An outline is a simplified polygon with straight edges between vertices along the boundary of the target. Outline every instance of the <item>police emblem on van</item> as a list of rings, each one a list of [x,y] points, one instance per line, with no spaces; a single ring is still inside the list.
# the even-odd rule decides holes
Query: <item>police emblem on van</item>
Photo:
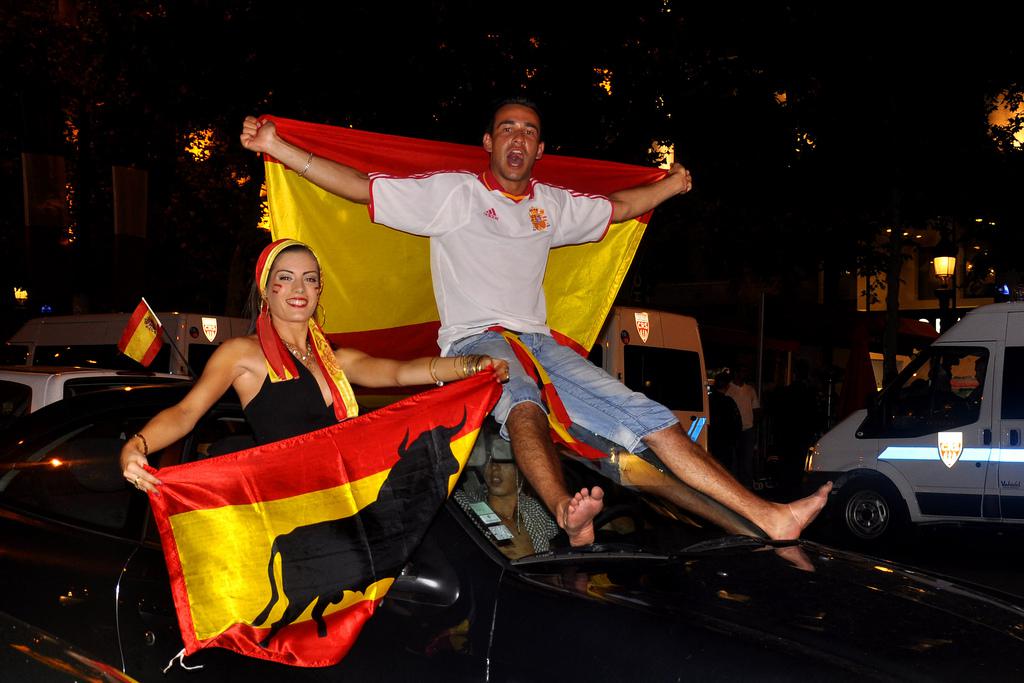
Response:
[[[646,312],[634,312],[636,328],[643,342],[646,343],[648,339],[650,332],[649,314]]]
[[[202,326],[205,335],[210,342],[214,341],[217,335],[218,329],[218,320],[214,317],[202,317]]]
[[[943,463],[950,469],[956,464],[963,450],[963,434],[960,432],[938,432],[938,450]]]

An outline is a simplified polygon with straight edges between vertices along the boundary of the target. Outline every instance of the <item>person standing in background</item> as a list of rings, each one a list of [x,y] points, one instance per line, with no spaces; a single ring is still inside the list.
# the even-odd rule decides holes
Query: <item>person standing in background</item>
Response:
[[[726,395],[734,400],[739,410],[742,426],[736,450],[736,476],[740,483],[749,488],[753,488],[755,447],[757,435],[756,427],[760,418],[761,407],[757,393],[753,386],[748,383],[748,369],[744,366],[737,366],[732,375],[730,383],[726,391]]]
[[[708,436],[709,452],[729,471],[735,476],[737,472],[736,465],[736,448],[742,428],[742,421],[736,402],[725,393],[730,383],[730,376],[726,371],[717,375],[712,383],[712,389],[709,395],[709,429]]]

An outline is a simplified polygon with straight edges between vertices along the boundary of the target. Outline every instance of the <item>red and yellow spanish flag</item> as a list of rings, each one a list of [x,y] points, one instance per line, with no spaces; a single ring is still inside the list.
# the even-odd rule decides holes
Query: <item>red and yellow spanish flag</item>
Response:
[[[289,237],[308,243],[319,256],[324,270],[322,303],[328,314],[325,328],[334,343],[375,354],[405,359],[437,354],[436,335],[439,324],[431,283],[427,239],[371,223],[365,206],[353,204],[324,191],[268,157],[266,171],[273,239]],[[558,339],[585,353],[596,338],[632,260],[651,214],[613,226],[601,242],[557,248],[550,253],[545,283],[549,325]],[[442,170],[484,171],[489,160],[482,147],[420,140],[266,116],[276,124],[280,136],[308,151],[367,172],[407,175]],[[547,154],[534,166],[535,179],[590,194],[605,194],[658,180],[666,174],[664,170]]]
[[[163,329],[161,323],[144,298],[137,306],[130,318],[118,343],[119,350],[145,367],[150,365],[162,347],[163,343]]]
[[[469,456],[481,424],[502,391],[490,370],[469,379],[416,395],[382,409],[318,431],[236,453],[159,470],[160,494],[150,497],[165,554],[186,655],[213,645],[246,655],[299,666],[327,666],[342,659],[406,562],[454,485]]]

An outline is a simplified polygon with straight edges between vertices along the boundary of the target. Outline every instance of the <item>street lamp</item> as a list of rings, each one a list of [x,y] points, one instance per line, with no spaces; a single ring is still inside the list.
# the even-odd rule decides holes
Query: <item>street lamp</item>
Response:
[[[940,255],[933,258],[933,265],[935,273],[942,285],[934,290],[939,302],[939,311],[940,331],[944,333],[950,325],[950,302],[953,295],[953,290],[950,284],[955,273],[956,255]]]

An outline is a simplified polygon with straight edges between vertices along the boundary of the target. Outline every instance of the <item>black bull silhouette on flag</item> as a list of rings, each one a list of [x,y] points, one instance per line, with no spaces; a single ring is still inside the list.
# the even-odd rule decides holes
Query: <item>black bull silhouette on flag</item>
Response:
[[[312,618],[316,621],[318,637],[328,636],[324,613],[329,605],[341,602],[346,590],[361,591],[378,580],[397,575],[423,536],[431,520],[447,496],[449,478],[459,470],[459,463],[451,451],[451,439],[466,423],[465,409],[461,422],[453,427],[439,426],[423,432],[407,447],[409,436],[408,430],[398,448],[399,459],[391,468],[375,500],[354,515],[298,527],[276,537],[272,545],[268,571],[271,594],[269,602],[252,623],[259,628],[266,620],[282,595],[289,602],[284,614],[274,623],[260,645],[265,648],[279,631],[293,622],[313,603]],[[278,554],[281,559],[281,587],[275,582],[274,564]]]

